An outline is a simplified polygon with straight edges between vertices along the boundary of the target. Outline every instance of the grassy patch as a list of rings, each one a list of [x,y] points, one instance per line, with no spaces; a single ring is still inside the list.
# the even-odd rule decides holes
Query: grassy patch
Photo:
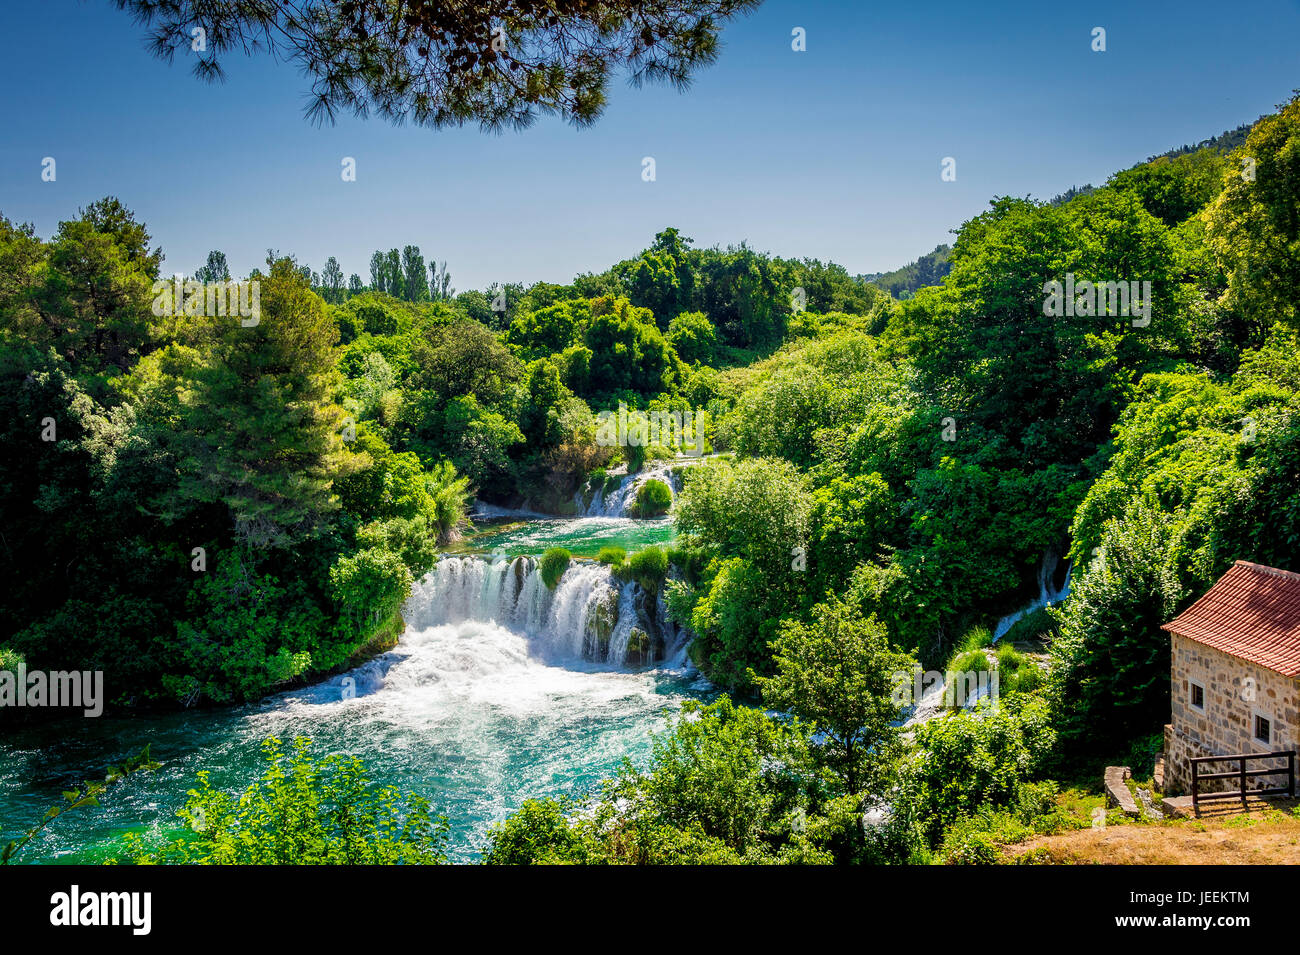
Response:
[[[549,590],[554,590],[567,569],[571,560],[571,553],[565,548],[553,548],[546,551],[541,558],[539,567],[543,581]]]

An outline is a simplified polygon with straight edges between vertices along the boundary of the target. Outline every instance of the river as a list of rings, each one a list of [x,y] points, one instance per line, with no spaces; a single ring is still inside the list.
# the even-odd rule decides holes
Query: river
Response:
[[[155,717],[81,719],[9,731],[0,743],[0,818],[7,836],[34,822],[81,780],[101,778],[105,767],[149,744],[162,769],[133,776],[104,796],[104,806],[66,814],[25,850],[19,861],[93,862],[116,855],[124,831],[172,832],[180,824],[175,815],[198,771],[209,770],[214,786],[242,789],[261,771],[260,743],[268,736],[310,736],[317,752],[360,755],[376,781],[426,795],[450,822],[452,861],[472,861],[480,854],[488,827],[531,797],[584,793],[613,772],[625,757],[642,764],[650,753],[651,737],[683,699],[708,692],[672,634],[665,635],[651,665],[629,665],[628,639],[635,621],[628,617],[632,594],[594,563],[575,560],[552,595],[538,587],[525,554],[565,545],[581,556],[611,543],[628,549],[673,539],[671,523],[602,517],[551,521],[527,520],[486,528],[417,585],[405,611],[407,630],[396,649],[326,682],[229,710],[195,710]],[[595,637],[592,614],[616,606],[616,618]]]

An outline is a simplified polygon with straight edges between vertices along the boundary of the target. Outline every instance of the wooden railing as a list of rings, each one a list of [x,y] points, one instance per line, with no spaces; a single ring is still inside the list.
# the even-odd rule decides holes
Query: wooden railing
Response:
[[[1287,795],[1294,799],[1296,795],[1296,751],[1286,751],[1260,754],[1240,754],[1191,758],[1193,810],[1199,811],[1199,802],[1203,801],[1239,798],[1245,804],[1248,796]],[[1247,790],[1247,779],[1283,774],[1287,775],[1287,786]],[[1240,790],[1201,794],[1200,787],[1201,781],[1222,780],[1239,779]],[[1271,759],[1287,759],[1287,768],[1247,770],[1247,762]],[[1235,762],[1239,765],[1236,771],[1207,773],[1200,772],[1201,765],[1216,762]]]

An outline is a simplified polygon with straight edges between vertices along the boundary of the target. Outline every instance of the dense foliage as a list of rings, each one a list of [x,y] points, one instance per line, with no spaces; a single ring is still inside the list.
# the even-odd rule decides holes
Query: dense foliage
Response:
[[[717,327],[717,355],[783,338],[776,352],[745,367],[721,367],[709,386],[714,445],[728,454],[687,470],[673,510],[682,539],[666,594],[670,613],[695,633],[692,656],[715,683],[751,699],[755,691],[798,721],[757,713],[749,719],[810,731],[808,758],[853,806],[804,798],[809,844],[779,832],[778,809],[731,807],[769,839],[761,853],[747,835],[726,834],[677,809],[681,792],[709,785],[707,763],[661,787],[652,786],[678,749],[660,749],[646,774],[624,774],[625,802],[596,811],[534,806],[496,831],[494,845],[531,832],[533,859],[545,856],[541,822],[582,843],[586,861],[660,861],[642,848],[629,859],[611,848],[647,844],[622,827],[648,820],[656,842],[698,861],[891,860],[997,861],[993,841],[1060,825],[1057,785],[1044,777],[1069,753],[1126,755],[1129,746],[1144,746],[1168,717],[1169,642],[1160,627],[1200,595],[1237,559],[1300,571],[1300,428],[1296,428],[1300,351],[1300,99],[1251,127],[1150,161],[1048,203],[1002,197],[962,227],[944,261],[951,271],[914,282],[920,263],[889,278],[909,284],[901,301],[844,309],[834,296],[778,322],[750,309],[751,335],[739,339],[697,288],[679,237],[667,232],[633,269],[636,306],[700,309]],[[890,668],[907,669],[909,653],[927,667],[1000,671],[1003,699],[927,721],[909,746],[894,748],[883,677]],[[1127,312],[1117,290],[1111,307],[1050,308],[1051,282],[1137,283]],[[995,653],[987,645],[994,621],[1062,581],[1068,561],[1074,586],[1064,605],[1022,618]],[[728,737],[730,718],[689,723],[694,753]],[[669,334],[693,349],[702,341],[689,314]]]
[[[1003,196],[962,226],[938,273],[896,297],[830,263],[770,257],[745,247],[702,249],[671,227],[636,257],[563,285],[504,286],[453,295],[444,264],[430,273],[415,246],[375,256],[370,288],[269,255],[258,325],[199,315],[156,315],[148,305],[161,260],[144,229],[114,199],[97,203],[47,241],[0,219],[0,400],[9,454],[0,465],[5,560],[20,572],[0,599],[0,660],[112,670],[117,703],[239,700],[339,666],[395,629],[403,596],[464,524],[468,496],[565,515],[650,462],[708,448],[717,453],[678,468],[682,488],[646,479],[632,505],[644,517],[672,508],[677,547],[599,553],[617,578],[636,581],[692,634],[691,657],[727,698],[686,707],[643,769],[629,765],[587,801],[532,801],[493,832],[486,858],[494,862],[818,862],[988,859],[981,833],[1050,812],[1052,754],[1113,753],[1156,732],[1167,715],[1168,640],[1160,628],[1240,558],[1300,571],[1300,98],[1238,135],[1160,157],[1048,203]],[[1005,675],[1002,700],[937,716],[904,740],[894,677],[920,666]],[[1128,308],[1049,308],[1051,283],[1124,283]],[[601,439],[641,414],[702,422],[703,448],[671,430],[631,442]],[[1069,564],[1073,592],[1061,606],[1022,617],[997,649],[988,647],[996,621],[1062,584]],[[546,585],[556,587],[571,555],[556,549],[541,559]]]
[[[373,788],[367,769],[358,758],[339,755],[313,759],[308,738],[298,737],[287,753],[278,739],[267,739],[262,747],[267,769],[238,797],[214,788],[205,772],[199,772],[198,784],[179,813],[189,832],[159,846],[138,834],[127,834],[128,856],[134,863],[221,865],[332,865],[437,864],[445,862],[446,821],[433,815],[427,799],[404,795],[392,787]]]

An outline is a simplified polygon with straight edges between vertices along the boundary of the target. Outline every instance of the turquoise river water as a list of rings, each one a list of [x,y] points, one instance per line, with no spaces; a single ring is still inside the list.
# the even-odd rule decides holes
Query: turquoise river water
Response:
[[[7,834],[32,823],[82,779],[101,778],[105,767],[149,744],[163,768],[134,776],[107,794],[103,806],[66,814],[20,857],[32,861],[94,861],[116,854],[123,831],[174,831],[179,824],[175,814],[199,770],[209,770],[215,786],[240,790],[261,771],[260,744],[267,736],[310,736],[318,754],[338,752],[362,756],[376,781],[425,794],[450,821],[452,858],[472,862],[483,847],[486,830],[529,797],[584,793],[627,758],[643,763],[650,750],[651,738],[683,698],[705,694],[707,686],[679,653],[654,667],[631,668],[593,662],[574,652],[565,628],[575,626],[587,589],[602,586],[597,566],[576,560],[554,594],[525,614],[523,593],[487,594],[492,579],[511,579],[506,560],[561,545],[584,557],[611,543],[629,550],[673,539],[671,523],[620,518],[583,518],[551,521],[529,520],[488,528],[464,544],[461,557],[454,576],[430,574],[407,603],[407,631],[396,649],[327,682],[231,710],[196,710],[156,717],[79,719],[10,731],[0,741],[0,823]],[[461,581],[465,567],[480,570],[484,583]],[[518,614],[496,611],[517,597]]]

